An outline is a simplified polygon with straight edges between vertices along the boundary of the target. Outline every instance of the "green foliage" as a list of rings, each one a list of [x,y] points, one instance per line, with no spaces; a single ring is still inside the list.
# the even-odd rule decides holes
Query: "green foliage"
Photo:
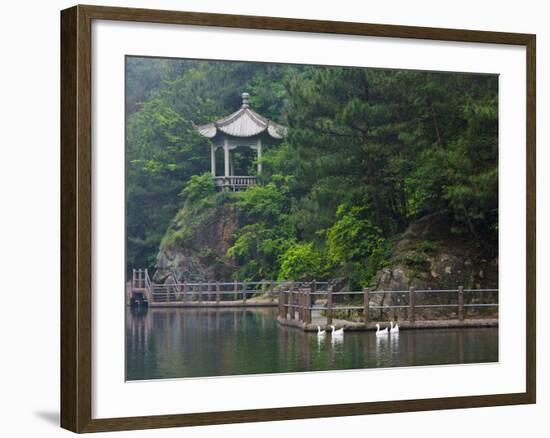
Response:
[[[413,220],[435,214],[447,218],[448,232],[471,237],[496,255],[498,247],[498,77],[487,75],[331,67],[297,66],[234,62],[177,61],[131,58],[127,65],[127,267],[152,266],[160,242],[191,246],[198,226],[213,222],[219,207],[231,203],[238,211],[240,225],[226,255],[238,265],[234,276],[245,279],[282,278],[288,279],[345,277],[354,285],[367,286],[377,271],[388,264],[397,238]],[[195,132],[194,124],[206,123],[238,109],[243,91],[251,92],[251,107],[265,116],[290,127],[283,144],[264,148],[261,184],[237,194],[216,193],[210,173],[210,143]],[[407,265],[421,266],[427,256],[437,251],[437,244],[427,239],[407,255]],[[243,152],[234,155],[234,167],[240,172],[252,172],[254,158]],[[209,249],[197,248],[204,257],[214,258]]]
[[[295,231],[289,220],[289,203],[288,194],[284,188],[272,183],[264,185],[257,185],[237,194],[236,203],[240,213],[242,222],[249,225],[243,226],[238,232],[234,243],[229,249],[227,255],[232,258],[239,264],[240,268],[237,274],[242,278],[253,280],[259,280],[263,278],[277,278],[280,263],[279,258],[295,241]]]
[[[126,136],[126,170],[127,270],[144,266],[153,268],[161,239],[176,240],[178,236],[187,237],[189,226],[182,232],[169,224],[182,206],[182,197],[178,196],[192,176],[202,174],[210,169],[210,147],[208,141],[197,133],[193,125],[208,122],[232,112],[241,105],[240,92],[245,91],[256,75],[265,75],[269,68],[261,64],[239,63],[220,63],[199,61],[128,57],[126,62],[126,113],[127,117]],[[262,105],[273,106],[270,95],[263,95]]]
[[[368,210],[364,207],[355,206],[351,207],[344,204],[339,206],[336,215],[336,221],[332,227],[328,230],[327,237],[328,252],[329,258],[335,262],[347,262],[362,261],[369,257],[372,253],[382,242],[381,231],[378,227],[374,226],[368,216]]]
[[[205,174],[191,176],[181,193],[187,202],[192,203],[196,203],[202,200],[207,199],[216,193],[215,183],[210,173],[203,173]]]
[[[301,280],[324,279],[327,274],[325,258],[322,253],[315,249],[312,242],[308,243],[297,243],[288,248],[280,257],[281,266],[279,276],[279,280]]]
[[[374,275],[388,260],[391,253],[388,249],[388,246],[380,228],[374,226],[369,218],[369,209],[364,206],[351,206],[343,204],[337,208],[335,224],[328,230],[327,238],[328,255],[334,266],[339,268],[340,274],[349,278],[354,286],[367,286]]]
[[[279,267],[279,258],[280,254],[284,253],[293,242],[293,236],[289,229],[283,226],[273,227],[268,227],[264,224],[258,223],[244,226],[240,229],[237,237],[234,243],[229,249],[227,255],[236,260],[240,267],[237,273],[236,277],[248,280],[256,280],[277,278]]]
[[[186,186],[189,190],[190,197],[186,198],[183,208],[179,210],[170,224],[162,240],[161,245],[185,246],[192,247],[196,237],[200,233],[200,229],[213,224],[217,220],[222,216],[222,210],[227,204],[231,204],[232,200],[222,193],[216,192],[209,187],[203,175],[196,177],[192,184]],[[202,193],[203,197],[195,197],[198,193]],[[200,252],[204,248],[194,248]]]
[[[258,185],[251,187],[247,190],[240,193],[237,203],[240,208],[248,217],[257,221],[263,221],[272,224],[279,222],[280,217],[288,212],[290,203],[286,191],[282,188],[278,187],[273,183],[268,183],[264,185]]]

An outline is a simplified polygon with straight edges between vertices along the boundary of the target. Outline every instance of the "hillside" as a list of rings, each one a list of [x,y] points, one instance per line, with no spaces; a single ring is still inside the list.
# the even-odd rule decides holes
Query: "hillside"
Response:
[[[498,78],[494,75],[240,63],[181,61],[176,69],[163,65],[149,70],[167,79],[161,88],[136,93],[144,101],[127,116],[127,271],[141,267],[175,269],[181,279],[258,281],[263,279],[324,280],[337,278],[354,290],[370,286],[389,288],[474,286],[496,283],[496,257],[498,247]],[[198,133],[196,126],[221,120],[241,108],[243,90],[251,95],[247,106],[266,118],[289,128],[281,142],[266,145],[261,156],[234,150],[232,165],[238,172],[258,179],[258,184],[238,193],[216,191],[210,169],[224,175],[224,153],[211,160],[211,141]],[[142,64],[139,71],[150,71]]]

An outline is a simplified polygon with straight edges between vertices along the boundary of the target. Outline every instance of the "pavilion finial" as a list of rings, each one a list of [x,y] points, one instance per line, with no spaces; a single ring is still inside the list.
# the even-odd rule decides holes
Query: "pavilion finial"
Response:
[[[243,92],[242,95],[242,108],[248,108],[249,106],[249,97],[250,97],[249,93],[245,92]]]

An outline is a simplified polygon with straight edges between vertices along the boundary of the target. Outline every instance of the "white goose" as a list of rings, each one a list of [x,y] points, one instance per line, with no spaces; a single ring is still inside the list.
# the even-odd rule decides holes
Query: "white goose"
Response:
[[[394,333],[395,334],[399,333],[399,327],[397,322],[395,326],[394,327],[393,322],[392,320],[391,323],[390,333]]]
[[[334,325],[331,325],[332,331],[332,336],[338,336],[340,337],[344,335],[344,327],[340,328],[341,329],[336,330]]]
[[[389,327],[384,328],[386,329],[380,330],[380,326],[377,322],[376,327],[377,327],[376,336],[388,335],[387,334],[389,333],[388,328]]]
[[[318,338],[324,338],[326,334],[326,330],[321,330],[320,326],[317,326],[318,330],[317,334]]]

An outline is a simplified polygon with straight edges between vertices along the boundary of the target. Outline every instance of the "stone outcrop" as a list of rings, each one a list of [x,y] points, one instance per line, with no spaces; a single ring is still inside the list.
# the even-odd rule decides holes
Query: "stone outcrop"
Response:
[[[157,258],[157,270],[153,281],[161,283],[168,281],[171,272],[175,272],[179,281],[210,281],[222,279],[230,279],[236,268],[233,260],[226,256],[228,249],[233,243],[239,222],[236,206],[230,202],[224,202],[218,205],[212,205],[205,207],[199,212],[191,210],[185,207],[178,213],[175,220],[161,244]]]
[[[498,259],[496,255],[491,255],[487,249],[481,247],[474,239],[453,236],[442,217],[428,216],[410,225],[397,243],[389,266],[378,272],[371,286],[374,290],[385,291],[409,290],[412,286],[418,290],[442,290],[457,289],[460,285],[467,289],[489,289],[498,288]],[[457,302],[457,293],[417,293],[416,304],[452,304]],[[379,305],[408,305],[408,294],[381,294],[372,296],[371,304]],[[456,308],[419,309],[417,318],[432,318],[445,315],[453,316]],[[466,303],[472,303],[496,299],[496,293],[487,292],[485,296],[465,294]],[[407,309],[393,310],[393,317],[406,317]],[[486,315],[495,309],[471,310],[470,314]]]

